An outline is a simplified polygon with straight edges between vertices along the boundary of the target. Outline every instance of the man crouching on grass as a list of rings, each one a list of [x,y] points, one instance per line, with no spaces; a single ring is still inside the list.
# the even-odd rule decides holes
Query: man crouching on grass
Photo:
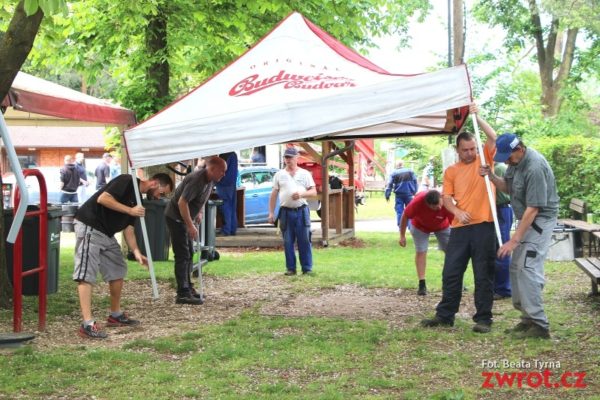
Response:
[[[107,319],[107,326],[138,326],[139,321],[131,319],[120,309],[120,301],[123,284],[127,271],[127,265],[122,254],[120,246],[114,236],[118,232],[123,231],[126,242],[140,264],[147,266],[147,261],[138,248],[134,230],[135,218],[145,216],[145,208],[136,204],[132,175],[123,174],[113,179],[104,187],[98,191],[79,208],[75,215],[74,225],[76,238],[75,263],[73,278],[78,284],[78,293],[83,321],[79,330],[79,335],[86,338],[103,339],[107,337],[92,317],[92,289],[99,271],[102,275],[105,281],[109,283],[110,297],[110,314]],[[171,193],[174,183],[167,174],[159,173],[147,181],[137,180],[141,194],[157,188],[161,194]]]

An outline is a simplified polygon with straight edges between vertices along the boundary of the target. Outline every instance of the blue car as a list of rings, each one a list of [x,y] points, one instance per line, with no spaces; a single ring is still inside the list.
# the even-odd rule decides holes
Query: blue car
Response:
[[[239,173],[241,185],[245,187],[245,224],[260,224],[268,222],[269,204],[269,199],[272,191],[273,177],[278,170],[277,168],[261,167],[249,167],[240,169]],[[277,199],[275,215],[277,215],[279,208],[279,200]]]

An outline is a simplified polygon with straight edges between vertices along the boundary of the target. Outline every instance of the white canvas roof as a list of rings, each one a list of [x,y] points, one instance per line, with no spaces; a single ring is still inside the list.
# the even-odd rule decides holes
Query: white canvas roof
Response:
[[[463,65],[427,74],[405,75],[389,73],[346,47],[298,13],[292,13],[252,48],[234,62],[187,95],[139,125],[125,132],[125,140],[132,167],[142,167],[189,159],[262,145],[292,141],[419,135],[454,132],[462,126],[468,113],[468,105],[471,101],[471,90],[467,68]]]

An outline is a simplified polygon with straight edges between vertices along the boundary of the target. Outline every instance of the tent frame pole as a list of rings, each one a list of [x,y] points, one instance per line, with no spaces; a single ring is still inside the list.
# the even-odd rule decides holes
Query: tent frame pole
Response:
[[[147,229],[145,221],[145,217],[140,217],[140,223],[142,231],[146,253],[152,286],[153,299],[156,300],[160,297],[159,296],[155,273],[154,269],[152,256],[151,254]],[[136,198],[136,202],[138,206],[142,206],[140,190],[137,184],[137,176],[135,168],[131,168],[130,173],[131,174]]]
[[[485,174],[484,178],[489,201],[494,223],[497,240],[500,248],[503,245],[502,241],[497,214],[495,197],[492,191],[489,176]],[[487,165],[479,132],[479,127],[477,121],[477,114],[473,112],[472,118],[475,136],[480,157],[480,161],[482,166],[486,166]]]
[[[21,228],[28,207],[29,199],[29,194],[21,167],[4,118],[0,111],[0,138],[3,142],[5,146],[10,165],[16,179],[16,184],[19,188],[21,198],[6,239],[6,243],[15,243],[16,240]],[[4,201],[2,197],[0,197],[0,201]]]

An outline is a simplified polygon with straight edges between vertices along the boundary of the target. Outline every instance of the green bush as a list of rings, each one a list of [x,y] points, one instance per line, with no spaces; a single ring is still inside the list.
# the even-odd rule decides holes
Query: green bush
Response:
[[[561,198],[561,210],[560,215],[564,217],[569,214],[568,204],[572,198],[578,198],[586,201],[589,210],[594,212],[596,216],[600,215],[600,169],[598,165],[600,158],[600,142],[581,136],[560,137],[539,139],[532,146],[546,157],[554,172],[557,184],[558,193]]]

